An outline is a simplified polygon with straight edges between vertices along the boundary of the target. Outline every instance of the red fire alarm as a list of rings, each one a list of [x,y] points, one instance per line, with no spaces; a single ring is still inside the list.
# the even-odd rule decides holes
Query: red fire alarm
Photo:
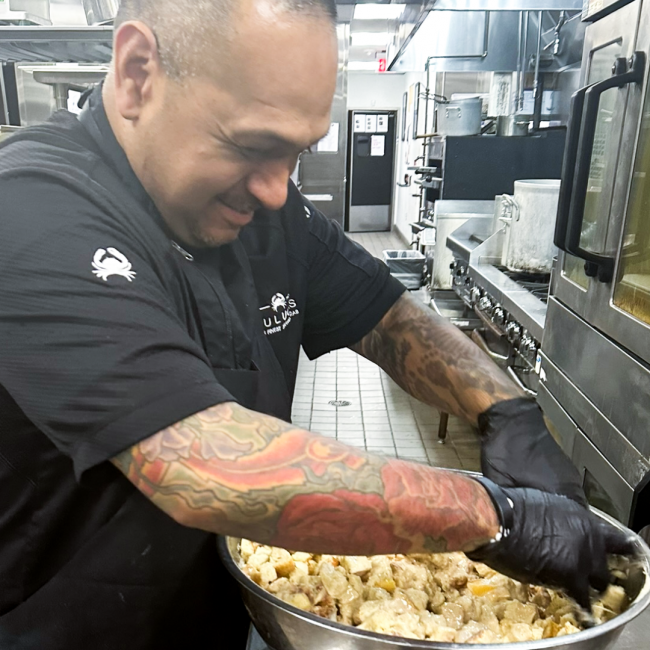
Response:
[[[379,58],[378,63],[379,63],[378,72],[383,73],[381,72],[386,72],[387,68],[387,59],[385,58]]]

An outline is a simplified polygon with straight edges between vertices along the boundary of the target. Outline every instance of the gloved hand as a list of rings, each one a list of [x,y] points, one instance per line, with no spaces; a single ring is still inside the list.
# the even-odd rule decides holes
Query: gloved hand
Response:
[[[589,594],[589,585],[603,592],[611,581],[607,563],[607,554],[632,554],[636,551],[633,540],[570,499],[527,488],[502,488],[485,478],[476,478],[490,494],[501,521],[502,531],[500,539],[467,554],[472,560],[484,562],[496,570],[521,582],[563,589],[587,611],[591,610]]]
[[[518,398],[497,403],[478,417],[479,431],[482,437],[481,446],[481,466],[484,475],[502,487],[528,487],[565,496],[586,507],[587,501],[579,472],[552,437],[545,424],[541,410],[535,402],[526,398]]]

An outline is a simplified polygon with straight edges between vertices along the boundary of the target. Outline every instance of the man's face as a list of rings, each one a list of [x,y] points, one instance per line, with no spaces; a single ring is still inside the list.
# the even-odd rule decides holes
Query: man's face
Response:
[[[136,173],[174,234],[183,242],[196,246],[217,246],[234,240],[258,208],[279,209],[286,203],[288,180],[301,152],[324,136],[328,130],[338,62],[336,37],[326,18],[286,14],[270,16],[261,11],[251,10],[235,24],[237,34],[225,57],[216,57],[211,67],[209,52],[201,74],[180,84],[162,73],[157,75],[151,100],[144,107],[132,131],[127,153]]]

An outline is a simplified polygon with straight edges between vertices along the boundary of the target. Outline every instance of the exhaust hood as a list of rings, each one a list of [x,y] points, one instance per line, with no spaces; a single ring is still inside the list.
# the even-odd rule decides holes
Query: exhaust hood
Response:
[[[51,25],[50,14],[50,5],[49,0],[0,0],[0,24],[16,24]]]

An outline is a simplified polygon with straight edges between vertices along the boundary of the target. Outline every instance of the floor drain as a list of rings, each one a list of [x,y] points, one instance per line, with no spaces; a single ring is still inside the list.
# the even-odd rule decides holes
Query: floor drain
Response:
[[[352,404],[348,401],[344,400],[333,400],[329,402],[329,405],[336,407],[344,407],[349,406]]]

